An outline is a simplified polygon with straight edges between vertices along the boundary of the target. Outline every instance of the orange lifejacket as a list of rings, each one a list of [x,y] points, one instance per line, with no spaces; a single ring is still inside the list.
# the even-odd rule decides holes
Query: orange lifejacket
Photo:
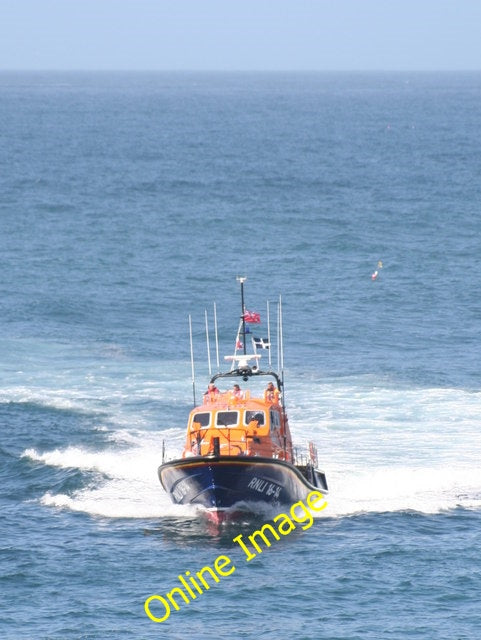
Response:
[[[204,397],[204,401],[209,402],[213,402],[217,399],[220,394],[219,388],[215,387],[213,389],[209,389],[205,392]]]
[[[264,392],[264,401],[273,404],[278,404],[279,398],[279,393],[278,389],[273,388],[275,389],[266,389]]]

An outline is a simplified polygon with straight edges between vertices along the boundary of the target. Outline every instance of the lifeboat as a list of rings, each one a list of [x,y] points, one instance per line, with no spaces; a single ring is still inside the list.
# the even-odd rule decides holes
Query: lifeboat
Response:
[[[284,400],[283,371],[274,371],[270,365],[265,370],[260,367],[261,355],[257,352],[256,339],[252,337],[253,353],[247,353],[246,340],[250,331],[245,327],[251,317],[256,324],[260,315],[245,311],[242,277],[241,282],[242,311],[234,355],[225,357],[231,363],[230,370],[212,375],[202,402],[195,405],[189,415],[184,449],[180,458],[163,462],[158,471],[160,482],[175,504],[199,506],[212,521],[219,522],[235,518],[236,514],[255,511],[260,502],[271,506],[290,505],[304,499],[313,490],[326,496],[328,489],[325,473],[318,468],[317,449],[313,442],[303,451],[293,445]],[[282,347],[282,338],[278,338],[278,344]],[[264,348],[270,343],[263,341]],[[279,317],[282,308],[279,302]]]

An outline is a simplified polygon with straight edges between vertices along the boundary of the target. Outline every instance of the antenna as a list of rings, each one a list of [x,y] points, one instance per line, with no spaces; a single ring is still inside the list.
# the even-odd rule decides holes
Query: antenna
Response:
[[[279,373],[281,369],[280,360],[281,360],[280,355],[280,348],[281,344],[280,335],[280,310],[279,301],[277,304],[277,370]]]
[[[189,316],[189,324],[190,342],[191,364],[192,387],[193,389],[193,400],[194,406],[196,405],[195,384],[194,360],[193,348],[192,329],[192,321],[190,313]]]
[[[271,350],[271,342],[270,321],[270,308],[269,301],[267,301],[267,321],[268,339],[268,343],[269,347],[268,352],[268,359],[269,367],[271,370],[272,361]]]
[[[214,301],[214,320],[215,334],[216,354],[216,358],[217,370],[219,373],[220,369],[219,353],[218,336],[218,330],[217,319],[216,308],[216,304]]]
[[[283,331],[282,308],[282,298],[280,294],[279,299],[279,330],[280,352],[280,365],[281,377],[283,383],[284,381],[284,361],[283,338]]]
[[[282,394],[281,399],[283,411],[285,416],[286,406],[284,388],[284,363],[283,340],[283,331],[282,308],[282,298],[279,294],[278,313],[278,327],[279,331],[278,336],[279,343],[278,347],[280,370],[280,377],[282,389]],[[284,434],[284,453],[287,458],[287,437],[285,432]]]
[[[207,310],[205,310],[205,325],[206,337],[207,351],[208,363],[209,377],[211,377],[212,373],[211,368],[210,347],[209,340],[208,321]]]

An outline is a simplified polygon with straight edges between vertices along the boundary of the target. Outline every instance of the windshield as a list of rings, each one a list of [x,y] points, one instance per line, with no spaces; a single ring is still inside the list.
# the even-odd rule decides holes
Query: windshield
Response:
[[[217,426],[225,426],[223,427],[236,426],[238,423],[238,411],[224,411],[222,412],[218,412],[216,422]]]
[[[261,426],[265,424],[265,416],[263,411],[258,411],[260,410],[255,411],[249,410],[251,411],[246,411],[245,416],[245,421],[247,425],[253,420],[255,420],[258,422],[258,426]]]
[[[206,427],[210,424],[210,420],[211,414],[207,412],[203,412],[205,413],[196,413],[193,417],[192,421],[200,424],[201,427]]]

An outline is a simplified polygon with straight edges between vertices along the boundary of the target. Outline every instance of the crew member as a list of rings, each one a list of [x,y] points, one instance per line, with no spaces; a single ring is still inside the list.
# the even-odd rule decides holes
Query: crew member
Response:
[[[241,400],[244,398],[244,394],[239,385],[238,384],[234,384],[231,393],[233,399],[237,400]]]
[[[210,383],[207,390],[204,395],[204,401],[211,401],[211,402],[215,401],[218,397],[220,393],[219,389],[212,383]]]
[[[276,387],[275,389],[273,382],[269,382],[264,392],[264,401],[273,404],[278,404],[279,400],[279,391]]]

